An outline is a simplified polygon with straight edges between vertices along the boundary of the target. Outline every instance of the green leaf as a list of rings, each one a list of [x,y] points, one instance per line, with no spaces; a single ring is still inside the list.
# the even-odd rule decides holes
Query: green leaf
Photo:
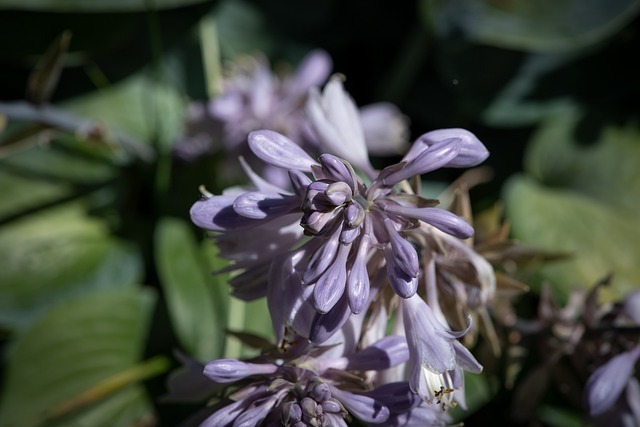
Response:
[[[506,213],[514,236],[523,242],[543,249],[573,254],[568,260],[549,264],[541,269],[541,276],[566,295],[572,286],[590,287],[609,273],[613,274],[612,286],[605,289],[608,298],[619,296],[632,289],[636,289],[640,280],[640,265],[637,261],[640,254],[637,244],[640,239],[637,213],[640,208],[640,169],[637,164],[640,157],[640,129],[634,126],[610,125],[604,128],[595,143],[580,145],[576,140],[584,123],[580,112],[574,111],[546,121],[530,142],[525,158],[525,169],[528,174],[514,176],[505,186]]]
[[[3,0],[0,6],[0,10],[5,9],[18,9],[48,12],[125,12],[155,10],[167,9],[191,5],[192,4],[204,3],[208,0],[111,0],[107,1],[97,0],[28,0],[24,1],[16,0]]]
[[[569,260],[549,264],[541,269],[542,276],[550,280],[553,286],[566,295],[573,286],[589,287],[609,273],[613,273],[613,286],[605,288],[602,292],[614,292],[614,295],[620,295],[629,290],[636,289],[640,280],[640,268],[637,261],[638,257],[637,243],[640,239],[637,216],[608,206],[604,201],[590,198],[564,189],[556,189],[543,186],[528,177],[515,176],[505,186],[505,198],[508,218],[514,235],[520,241],[546,250],[573,254]]]
[[[138,140],[145,141],[159,141],[164,151],[168,151],[175,140],[181,135],[186,112],[187,99],[174,87],[150,77],[148,73],[140,73],[114,85],[85,95],[64,104],[65,108],[76,115],[102,123],[115,130],[123,132]]]
[[[82,205],[78,203],[59,207],[25,217],[0,229],[0,268],[3,278],[0,282],[0,325],[11,328],[21,328],[30,322],[53,302],[99,289],[130,287],[142,278],[142,264],[139,254],[134,249],[110,235],[109,231],[101,221],[87,217]]]
[[[61,405],[106,380],[132,368],[141,356],[155,299],[152,293],[138,289],[99,291],[59,303],[19,336],[8,353],[7,374],[0,405],[0,427],[25,427],[49,425],[50,418]],[[117,398],[119,392],[105,402],[108,408],[92,426],[131,426],[149,411],[143,388],[136,386],[121,392],[130,394],[125,398]],[[100,401],[92,407],[99,412]],[[63,425],[74,425],[71,419]]]
[[[4,220],[8,218],[16,216],[21,213],[68,197],[73,193],[73,188],[70,183],[60,182],[54,182],[44,179],[35,179],[12,170],[0,163],[0,194],[2,194],[2,198],[0,202],[0,219]]]
[[[192,229],[187,223],[177,219],[165,218],[159,222],[155,233],[156,251],[156,264],[174,330],[180,342],[190,355],[203,362],[222,356],[224,345],[224,331],[226,323],[226,311],[216,310],[216,305],[225,304],[228,299],[228,288],[225,283],[215,283],[216,279],[209,270],[196,243]]]
[[[622,209],[635,214],[640,208],[640,128],[634,124],[623,126],[611,124],[603,129],[594,142],[580,142],[579,137],[582,133],[582,128],[590,128],[581,112],[574,109],[566,113],[547,120],[533,138],[525,156],[525,170],[542,183],[552,187],[563,187],[575,193],[602,203],[612,209]]]
[[[504,48],[538,52],[555,52],[579,49],[602,41],[632,21],[640,9],[640,0],[517,0],[495,1],[460,0],[422,0],[424,21],[440,35],[444,37],[460,30],[470,39],[478,43]]]

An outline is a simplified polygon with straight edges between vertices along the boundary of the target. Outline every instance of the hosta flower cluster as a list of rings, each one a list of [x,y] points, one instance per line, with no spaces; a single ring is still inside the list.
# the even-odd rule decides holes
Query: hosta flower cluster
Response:
[[[205,426],[243,425],[340,426],[355,418],[366,424],[397,425],[443,425],[448,407],[464,404],[463,371],[480,372],[482,367],[459,339],[472,327],[470,315],[458,331],[450,327],[453,300],[461,307],[480,306],[490,301],[496,284],[491,266],[464,241],[475,233],[470,224],[420,193],[421,176],[440,168],[467,168],[480,164],[489,155],[485,147],[472,133],[462,129],[435,130],[418,137],[398,163],[376,170],[370,162],[368,144],[380,145],[381,134],[370,131],[338,78],[331,79],[322,91],[312,88],[303,110],[307,135],[315,150],[311,155],[304,144],[271,128],[252,131],[247,136],[248,149],[269,168],[281,170],[288,182],[269,180],[241,158],[241,164],[252,185],[229,188],[217,196],[206,192],[190,209],[193,222],[210,232],[222,255],[231,261],[233,295],[245,300],[266,297],[277,341],[275,349],[253,361],[219,360],[205,364],[204,374],[216,383],[231,384],[234,391],[219,402]],[[455,265],[466,265],[463,275]]]

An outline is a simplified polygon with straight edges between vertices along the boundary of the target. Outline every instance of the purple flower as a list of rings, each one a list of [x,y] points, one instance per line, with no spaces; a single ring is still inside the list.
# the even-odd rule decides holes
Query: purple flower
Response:
[[[442,324],[427,303],[417,296],[401,300],[401,308],[409,349],[411,355],[409,365],[411,390],[430,403],[434,402],[444,407],[450,406],[454,404],[453,395],[454,391],[463,388],[463,369],[476,373],[481,372],[482,367],[473,356],[457,339],[468,331],[453,332]]]
[[[382,249],[387,276],[394,291],[403,298],[410,298],[416,291],[420,271],[417,251],[408,236],[421,223],[426,223],[458,238],[467,238],[473,234],[473,229],[463,220],[448,211],[432,207],[433,203],[396,184],[414,176],[456,162],[464,141],[467,146],[473,146],[467,133],[456,139],[447,132],[445,140],[428,145],[419,140],[415,144],[423,150],[412,149],[408,159],[386,168],[367,186],[348,161],[330,154],[323,154],[316,161],[285,136],[273,131],[255,131],[249,135],[249,145],[258,158],[270,165],[288,170],[293,193],[270,189],[246,192],[237,196],[225,195],[210,197],[195,204],[191,211],[193,221],[200,226],[210,230],[235,234],[262,228],[297,215],[304,233],[312,238],[310,244],[314,251],[304,247],[306,259],[300,262],[304,284],[313,286],[313,304],[319,313],[329,313],[346,290],[351,311],[358,314],[366,305],[369,292],[367,266],[374,252]],[[479,158],[473,158],[469,166],[477,162]],[[467,148],[467,152],[483,150]]]
[[[586,402],[591,416],[598,416],[610,409],[616,402],[629,383],[632,377],[635,364],[640,357],[640,346],[633,349],[617,354],[593,372],[589,378],[585,387]]]
[[[400,337],[388,337],[371,347],[356,352],[356,341],[360,334],[360,320],[355,318],[336,334],[330,345],[320,347],[312,346],[295,337],[291,337],[291,342],[298,342],[283,352],[274,352],[249,362],[232,359],[215,360],[205,365],[204,374],[216,383],[228,384],[232,393],[213,409],[216,409],[201,425],[205,427],[239,425],[267,425],[302,426],[347,425],[345,420],[351,416],[365,423],[377,425],[385,423],[392,414],[409,413],[421,403],[405,394],[404,400],[399,398],[395,389],[382,389],[375,393],[370,392],[371,384],[360,374],[365,370],[377,371],[406,360],[408,356],[406,342]],[[347,337],[351,335],[357,338],[352,343]],[[383,401],[394,406],[391,410]]]

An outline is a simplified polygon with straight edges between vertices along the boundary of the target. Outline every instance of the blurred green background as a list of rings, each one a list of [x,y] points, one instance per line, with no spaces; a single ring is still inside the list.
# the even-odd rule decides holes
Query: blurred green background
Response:
[[[0,0],[0,349],[1,363],[0,426],[173,426],[199,406],[160,403],[168,373],[176,366],[175,348],[203,362],[218,357],[251,353],[250,346],[223,332],[225,328],[270,336],[268,314],[260,300],[247,307],[229,298],[223,278],[209,273],[223,264],[201,232],[189,223],[189,206],[199,198],[198,185],[205,184],[210,191],[221,191],[213,154],[188,163],[172,157],[172,147],[183,133],[188,103],[209,98],[208,84],[217,79],[215,60],[229,61],[241,55],[264,52],[275,66],[294,66],[310,49],[324,48],[334,60],[333,71],[346,75],[345,86],[359,105],[382,101],[394,102],[410,120],[412,139],[435,128],[460,127],[473,131],[490,150],[491,181],[470,190],[476,213],[500,204],[514,238],[532,247],[572,254],[570,258],[530,270],[521,278],[531,286],[531,302],[545,280],[562,296],[575,286],[588,287],[612,272],[611,299],[639,286],[640,125],[639,0],[453,0],[388,1],[200,0]],[[468,393],[477,394],[466,425],[517,424],[509,416],[510,392],[491,377]],[[531,425],[581,425],[577,408],[549,399],[536,412]],[[428,176],[436,183],[447,183],[459,176],[460,170],[444,170]]]

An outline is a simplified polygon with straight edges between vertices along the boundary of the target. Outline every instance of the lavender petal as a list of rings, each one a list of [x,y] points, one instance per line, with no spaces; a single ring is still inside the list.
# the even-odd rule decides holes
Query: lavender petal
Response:
[[[474,134],[464,129],[455,128],[437,130],[426,133],[420,136],[405,156],[406,159],[416,155],[422,149],[421,145],[431,146],[448,139],[453,138],[459,138],[461,141],[460,153],[451,162],[447,164],[447,167],[465,168],[475,166],[481,163],[490,155],[486,148]]]
[[[352,355],[347,356],[348,361],[347,368],[349,370],[367,371],[368,370],[381,370],[386,369],[407,361],[409,358],[409,353],[407,343],[405,337],[394,335],[384,337],[366,348]]]
[[[317,162],[310,157],[305,151],[285,136],[274,131],[268,130],[252,131],[248,137],[249,145],[254,154],[267,163],[277,167],[289,170],[298,170],[304,172],[311,172],[311,166],[317,165]]]
[[[244,217],[254,219],[263,219],[272,218],[286,214],[299,207],[300,203],[299,199],[294,196],[287,196],[282,194],[255,191],[245,193],[237,197],[233,203],[233,210],[238,214]]]
[[[227,383],[236,381],[252,375],[261,374],[270,374],[276,372],[278,367],[272,364],[262,364],[245,362],[235,359],[219,359],[207,363],[203,371],[204,375],[219,383]]]
[[[474,235],[474,229],[466,221],[454,214],[443,209],[430,207],[420,208],[409,207],[392,204],[386,204],[384,208],[385,211],[396,215],[418,219],[433,226],[446,233],[454,236],[458,238],[465,239]]]
[[[389,417],[389,409],[377,400],[365,395],[357,394],[342,390],[332,386],[332,393],[333,397],[340,401],[349,412],[357,418],[365,422],[378,423],[385,422]]]
[[[586,403],[592,416],[596,416],[603,413],[613,406],[626,386],[633,373],[634,366],[640,356],[640,347],[636,347],[631,350],[619,354],[613,357],[606,363],[594,371],[587,381],[585,388]]]
[[[337,255],[332,264],[318,279],[314,285],[314,305],[319,313],[326,313],[330,311],[344,293],[347,278],[346,263],[347,257],[350,250],[350,246],[340,245]]]
[[[190,214],[192,222],[199,227],[207,230],[218,231],[227,231],[245,228],[257,225],[262,222],[242,216],[234,211],[233,206],[236,196],[231,196],[221,195],[215,196],[195,202],[190,209]]]
[[[390,186],[414,176],[419,176],[426,173],[446,166],[459,155],[461,142],[460,138],[450,138],[426,148],[420,152],[413,158],[409,159],[403,158],[403,162],[407,162],[403,168],[387,175],[384,169],[381,173],[383,184]]]

